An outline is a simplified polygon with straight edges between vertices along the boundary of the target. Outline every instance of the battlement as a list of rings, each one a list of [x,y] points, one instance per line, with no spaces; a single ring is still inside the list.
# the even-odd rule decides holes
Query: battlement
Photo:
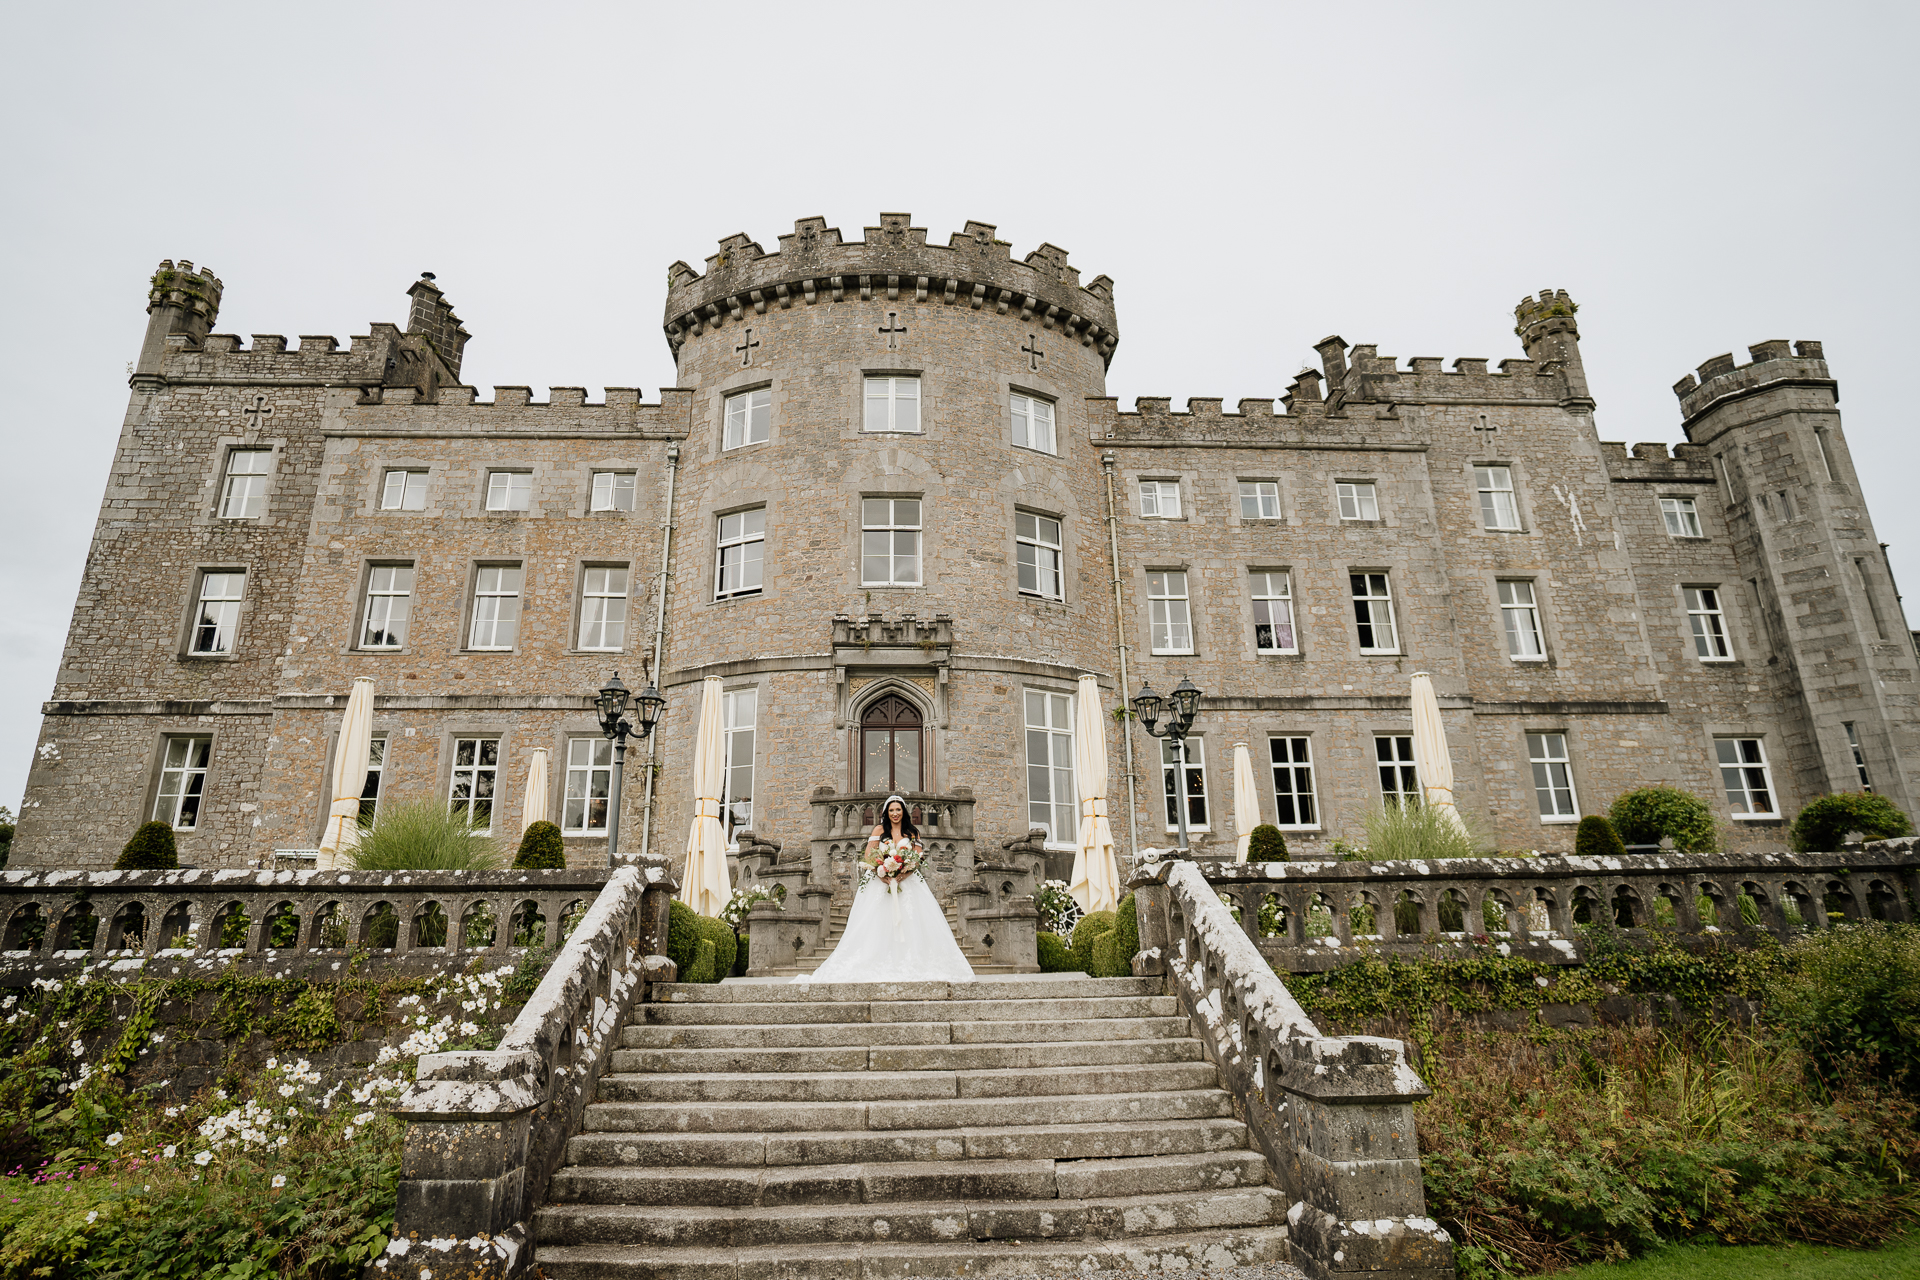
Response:
[[[1351,416],[1328,417],[1319,401],[1298,400],[1299,411],[1276,413],[1274,399],[1241,397],[1234,412],[1224,410],[1225,398],[1190,397],[1185,412],[1172,411],[1172,397],[1140,396],[1131,411],[1121,409],[1117,397],[1091,397],[1085,400],[1093,443],[1113,447],[1139,446],[1256,447],[1291,444],[1300,446],[1377,443],[1387,446],[1415,444],[1406,424],[1392,416],[1391,405],[1360,405]]]
[[[147,309],[149,313],[163,306],[178,307],[202,319],[203,332],[216,322],[223,290],[222,282],[209,271],[196,269],[192,262],[183,259],[176,265],[173,260],[163,260],[150,280],[150,291]]]
[[[1623,482],[1713,484],[1715,480],[1709,452],[1705,446],[1685,443],[1674,445],[1670,457],[1667,445],[1661,442],[1637,443],[1629,447],[1625,443],[1601,441],[1600,448],[1610,481]]]
[[[1579,308],[1564,289],[1541,289],[1537,297],[1524,297],[1515,307],[1516,327],[1514,333],[1524,338],[1529,328],[1536,326],[1577,330],[1574,319]]]
[[[1717,404],[1771,388],[1799,385],[1823,386],[1838,391],[1824,358],[1822,343],[1805,339],[1790,345],[1786,340],[1768,340],[1748,347],[1751,363],[1739,366],[1730,352],[1715,356],[1698,366],[1697,375],[1688,374],[1674,384],[1673,390],[1679,400],[1685,428],[1691,433],[1693,423]]]
[[[1489,372],[1487,358],[1456,358],[1449,373],[1441,357],[1412,357],[1403,371],[1397,357],[1379,355],[1374,344],[1347,345],[1336,335],[1317,343],[1329,389],[1322,412],[1339,413],[1352,404],[1386,402],[1430,403],[1435,402],[1530,401],[1558,402],[1569,394],[1562,362],[1513,357],[1500,361],[1498,372]],[[1319,375],[1304,369],[1287,397],[1289,411],[1315,411],[1307,407],[1320,403]]]
[[[531,386],[495,385],[492,400],[480,400],[473,385],[441,385],[432,396],[414,386],[367,388],[355,403],[342,407],[340,435],[406,433],[451,434],[509,432],[580,434],[641,432],[651,435],[684,436],[689,428],[695,392],[686,388],[661,387],[658,402],[643,402],[639,388],[606,387],[603,401],[587,401],[585,388],[553,386],[546,401],[533,401]]]
[[[992,309],[1071,334],[1110,362],[1118,341],[1111,280],[1103,275],[1084,285],[1064,249],[1044,243],[1017,263],[991,224],[970,221],[943,246],[928,244],[925,228],[913,227],[908,213],[882,213],[878,227],[867,227],[863,241],[847,242],[820,217],[800,218],[771,255],[744,233],[724,238],[701,275],[683,261],[669,267],[665,333],[676,354],[687,338],[769,309],[876,297]]]
[[[354,336],[345,350],[333,335],[301,335],[291,348],[286,337],[275,334],[254,334],[247,343],[235,334],[211,333],[196,343],[190,333],[169,333],[162,336],[160,358],[148,372],[176,383],[247,381],[373,387],[388,379],[389,359],[406,339],[394,325],[375,323],[368,334]]]

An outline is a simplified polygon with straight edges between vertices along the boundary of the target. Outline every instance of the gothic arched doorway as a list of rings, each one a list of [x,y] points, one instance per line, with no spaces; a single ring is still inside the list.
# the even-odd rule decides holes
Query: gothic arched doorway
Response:
[[[923,791],[921,737],[922,718],[917,708],[903,697],[891,694],[870,705],[861,715],[860,791],[903,792]]]

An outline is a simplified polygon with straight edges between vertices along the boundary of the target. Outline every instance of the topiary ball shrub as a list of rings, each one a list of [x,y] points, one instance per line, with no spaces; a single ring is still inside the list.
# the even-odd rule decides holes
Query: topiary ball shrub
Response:
[[[551,822],[539,821],[530,824],[524,833],[512,865],[514,869],[566,869],[564,840],[560,828]]]
[[[1073,931],[1071,942],[1077,968],[1090,974],[1095,973],[1093,950],[1096,938],[1113,930],[1116,920],[1116,913],[1112,911],[1092,912],[1082,918]]]
[[[1680,852],[1712,852],[1718,847],[1718,833],[1713,813],[1706,801],[1691,793],[1672,787],[1661,785],[1643,788],[1623,794],[1613,802],[1609,814],[1611,823],[1624,842],[1630,844],[1658,844],[1665,836],[1673,839],[1675,849]]]
[[[679,981],[686,982],[696,957],[701,934],[697,922],[699,918],[692,908],[675,898],[670,903],[668,937],[665,954],[678,966]]]
[[[1120,904],[1116,913],[1113,935],[1120,950],[1120,972],[1109,976],[1132,976],[1131,961],[1140,948],[1137,901],[1131,892]]]
[[[123,849],[115,864],[115,870],[178,869],[179,865],[176,842],[173,830],[166,822],[150,821],[141,826]]]
[[[717,917],[696,915],[694,919],[701,938],[713,944],[715,951],[713,975],[703,981],[718,982],[732,973],[738,947],[738,940],[731,927]]]
[[[1078,971],[1073,954],[1066,943],[1056,934],[1043,931],[1037,935],[1037,951],[1040,970],[1047,973],[1070,972]]]
[[[1256,826],[1250,835],[1248,863],[1285,862],[1290,860],[1283,834],[1276,825],[1263,823]]]
[[[1888,839],[1911,834],[1914,828],[1907,815],[1882,795],[1862,792],[1825,794],[1809,802],[1795,818],[1789,832],[1790,846],[1794,851],[1824,853],[1838,850],[1849,832],[1859,831],[1867,840]]]
[[[688,983],[712,983],[718,981],[716,948],[712,939],[703,937],[698,942],[694,961],[690,969],[681,977],[681,981]]]
[[[1581,819],[1576,830],[1574,854],[1581,857],[1614,857],[1625,856],[1626,846],[1608,818],[1598,815],[1587,815]]]
[[[1095,937],[1092,950],[1093,962],[1090,976],[1098,978],[1130,976],[1130,954],[1125,953],[1117,930],[1110,930]]]

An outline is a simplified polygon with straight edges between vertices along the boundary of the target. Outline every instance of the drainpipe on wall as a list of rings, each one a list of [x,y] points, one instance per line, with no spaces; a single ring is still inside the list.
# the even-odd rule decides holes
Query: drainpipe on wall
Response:
[[[1127,668],[1126,617],[1117,548],[1114,481],[1115,455],[1109,450],[1101,455],[1106,487],[1106,519],[1109,536],[1112,579],[1116,610],[1116,647],[1118,662],[1121,707],[1127,707],[1129,683]],[[1130,727],[1122,719],[1127,786],[1130,841],[1130,860],[1137,859],[1139,853],[1133,751]]]
[[[663,533],[656,620],[652,649],[651,683],[657,687],[661,680],[661,660],[665,621],[665,609],[668,591],[671,541],[674,524],[673,509],[680,445],[673,441],[667,448],[668,481],[666,501],[666,518]],[[655,804],[656,780],[655,758],[659,736],[657,731],[647,737],[646,786],[640,856],[643,860],[649,856],[651,830]]]

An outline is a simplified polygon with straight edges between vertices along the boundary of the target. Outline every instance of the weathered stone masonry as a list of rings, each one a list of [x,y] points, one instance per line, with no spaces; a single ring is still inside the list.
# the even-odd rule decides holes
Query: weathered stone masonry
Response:
[[[1119,642],[1131,685],[1200,684],[1211,843],[1231,839],[1231,746],[1252,747],[1265,821],[1276,818],[1266,747],[1271,734],[1310,739],[1319,821],[1288,836],[1307,853],[1354,831],[1379,789],[1374,736],[1410,732],[1407,678],[1430,671],[1441,695],[1462,802],[1488,816],[1502,847],[1566,851],[1572,827],[1540,817],[1526,735],[1564,734],[1580,813],[1646,781],[1673,782],[1727,806],[1714,740],[1735,735],[1764,745],[1778,818],[1729,821],[1732,848],[1779,847],[1782,821],[1815,793],[1859,787],[1855,742],[1876,789],[1911,811],[1920,785],[1916,658],[1857,482],[1820,344],[1758,343],[1745,366],[1718,356],[1676,387],[1689,445],[1624,447],[1599,441],[1570,298],[1547,291],[1516,310],[1524,359],[1399,360],[1331,337],[1278,402],[1143,398],[1128,412],[1104,394],[1118,339],[1111,280],[1081,276],[1052,245],[1019,259],[981,222],[936,245],[905,215],[887,214],[857,242],[807,218],[771,252],[733,235],[705,265],[670,269],[665,328],[680,382],[651,403],[620,387],[590,405],[580,389],[499,387],[489,402],[458,382],[466,332],[434,282],[415,283],[407,329],[381,323],[351,341],[214,334],[222,284],[190,263],[164,264],[149,295],[150,323],[15,844],[27,866],[103,866],[154,806],[169,736],[212,737],[201,816],[179,839],[188,863],[233,867],[318,837],[341,706],[355,675],[376,680],[376,732],[388,737],[382,795],[448,794],[455,738],[500,739],[497,830],[518,833],[530,751],[551,751],[549,814],[560,814],[568,740],[595,732],[588,695],[617,666],[631,685],[651,673],[668,699],[652,828],[643,838],[645,752],[628,767],[622,849],[676,852],[691,813],[687,768],[702,677],[757,690],[752,827],[801,849],[819,789],[860,790],[860,717],[887,696],[918,715],[919,791],[970,798],[979,849],[1024,836],[1030,822],[1024,692],[1071,693],[1079,673],[1096,673],[1107,709],[1121,702]],[[859,564],[864,499],[919,501],[921,585],[866,587]],[[1166,843],[1157,743],[1135,736],[1136,812],[1127,814],[1121,725],[1108,716],[1109,804],[1122,847]],[[719,519],[764,509],[766,584],[758,596],[715,599]],[[358,647],[369,573],[394,562],[414,566],[411,633],[397,651]],[[212,569],[247,572],[234,650],[216,658],[189,654],[197,582]],[[520,629],[510,650],[468,648],[477,574],[499,563],[521,566]],[[628,571],[626,641],[618,653],[579,649],[583,572],[608,565]],[[1017,514],[1060,521],[1061,599],[1020,593]],[[1298,653],[1256,653],[1250,583],[1255,571],[1290,575]],[[1194,652],[1152,654],[1147,574],[1185,573]],[[1392,586],[1398,652],[1361,653],[1349,581],[1384,572]],[[262,515],[219,518],[223,469],[236,446],[272,451]],[[919,431],[863,431],[863,384],[875,375],[918,379]],[[1501,582],[1526,582],[1538,606],[1542,660],[1513,661],[1502,634]],[[1701,662],[1690,631],[1686,588],[1711,588],[1728,645],[1725,660]],[[767,439],[725,448],[726,397],[767,392]],[[1474,468],[1506,467],[1519,527],[1486,529]],[[867,617],[946,627],[952,643],[872,645]],[[1054,450],[1015,442],[1015,397],[1052,405]],[[635,473],[633,510],[591,510],[595,471]],[[419,509],[382,510],[384,475],[395,468],[426,473]],[[486,510],[489,473],[528,473],[527,510]],[[1179,482],[1179,518],[1143,515],[1141,481]],[[1274,484],[1278,518],[1242,516],[1240,482]],[[1343,520],[1336,485],[1372,483],[1374,516]],[[1700,532],[1670,532],[1660,499],[1691,500]],[[603,835],[570,836],[570,858],[604,861]],[[666,615],[660,670],[647,671],[662,590]],[[1116,620],[1108,483],[1123,605]]]

